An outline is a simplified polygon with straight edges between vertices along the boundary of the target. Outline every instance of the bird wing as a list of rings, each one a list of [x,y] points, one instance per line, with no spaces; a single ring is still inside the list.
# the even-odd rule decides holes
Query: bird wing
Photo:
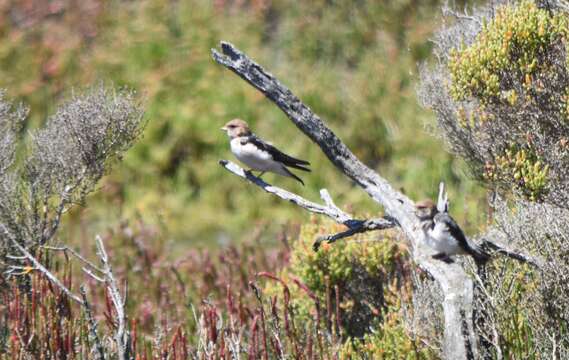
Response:
[[[295,158],[284,153],[272,145],[266,142],[254,135],[250,135],[252,136],[247,137],[246,141],[253,144],[261,150],[269,153],[275,161],[279,162],[287,166],[309,172],[311,170],[301,165],[309,165],[311,164],[307,161]]]
[[[462,245],[466,247],[468,244],[466,237],[461,229],[452,217],[446,213],[442,213],[438,212],[434,217],[434,221],[438,223],[443,223],[447,226],[449,234],[452,236]]]
[[[477,245],[468,240],[463,232],[456,222],[449,214],[445,212],[446,213],[437,213],[434,218],[435,223],[442,222],[446,225],[451,236],[452,236],[458,241],[460,246],[471,255],[478,261],[484,261],[488,259],[489,255],[485,252]]]

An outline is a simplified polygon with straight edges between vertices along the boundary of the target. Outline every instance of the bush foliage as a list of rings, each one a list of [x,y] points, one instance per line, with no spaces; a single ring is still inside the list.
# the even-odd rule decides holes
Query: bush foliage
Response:
[[[438,116],[440,128],[454,152],[465,158],[472,168],[472,174],[498,190],[511,191],[531,201],[543,201],[563,207],[567,206],[568,183],[567,140],[569,129],[566,113],[567,92],[569,81],[567,46],[568,18],[565,11],[540,8],[535,1],[526,0],[510,5],[500,5],[491,10],[481,10],[472,18],[461,18],[455,26],[443,30],[437,36],[439,46],[435,50],[440,60],[436,71],[424,71],[422,97],[426,105],[433,108]]]
[[[471,166],[472,174],[486,184],[494,195],[490,200],[495,221],[483,237],[500,241],[516,249],[523,249],[538,259],[539,269],[495,259],[479,281],[482,294],[478,300],[478,312],[482,313],[479,325],[484,356],[511,358],[563,358],[569,355],[569,321],[565,291],[569,269],[565,231],[568,223],[569,176],[567,144],[569,133],[567,118],[567,91],[569,87],[568,46],[568,7],[561,1],[535,1],[523,0],[515,3],[490,4],[467,15],[451,12],[452,25],[446,26],[435,36],[437,65],[423,69],[420,95],[424,103],[436,112],[438,120],[438,127],[453,152],[464,158]]]

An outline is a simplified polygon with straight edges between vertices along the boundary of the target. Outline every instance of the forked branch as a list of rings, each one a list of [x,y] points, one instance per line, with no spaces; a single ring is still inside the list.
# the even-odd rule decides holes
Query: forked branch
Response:
[[[316,251],[322,242],[326,241],[330,243],[340,239],[364,232],[391,228],[396,226],[396,221],[392,218],[388,216],[381,218],[362,220],[356,219],[351,215],[343,211],[335,205],[330,195],[326,189],[322,189],[320,192],[321,197],[326,205],[321,205],[306,199],[298,195],[278,187],[272,185],[266,182],[262,179],[245,170],[233,162],[226,160],[219,160],[220,165],[232,173],[258,186],[268,193],[272,194],[282,199],[293,203],[310,212],[326,216],[337,222],[346,226],[349,230],[332,235],[323,236],[318,238],[313,245]]]
[[[433,251],[426,245],[423,232],[414,211],[414,203],[408,197],[394,189],[390,184],[377,173],[362,163],[317,115],[277,79],[228,42],[221,42],[221,53],[213,48],[212,55],[214,60],[232,71],[260,91],[269,99],[274,102],[303,133],[318,145],[331,162],[345,175],[362,188],[367,194],[384,207],[386,213],[396,221],[411,243],[412,253],[415,262],[438,282],[444,295],[443,307],[445,318],[445,328],[443,346],[443,357],[450,359],[465,359],[477,356],[478,352],[472,320],[473,282],[458,264],[449,265],[431,258]]]

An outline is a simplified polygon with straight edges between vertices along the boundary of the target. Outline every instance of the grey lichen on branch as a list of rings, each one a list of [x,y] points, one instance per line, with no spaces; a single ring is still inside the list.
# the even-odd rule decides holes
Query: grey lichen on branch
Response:
[[[222,54],[212,48],[212,55],[215,61],[233,71],[275,103],[304,134],[317,144],[332,163],[345,175],[361,187],[367,194],[384,207],[387,214],[395,219],[411,243],[412,254],[416,263],[436,280],[440,287],[444,296],[443,305],[445,324],[443,347],[443,357],[450,359],[463,359],[475,357],[478,353],[472,318],[473,283],[462,268],[456,264],[449,265],[430,258],[433,252],[425,243],[424,235],[414,211],[414,203],[408,197],[394,189],[389,183],[373,170],[363,164],[316,114],[273,76],[231,44],[226,42],[221,42]]]

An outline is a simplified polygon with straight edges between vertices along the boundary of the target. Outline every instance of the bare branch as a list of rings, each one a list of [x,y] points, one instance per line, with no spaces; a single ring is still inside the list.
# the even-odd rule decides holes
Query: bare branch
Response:
[[[66,246],[54,246],[42,245],[41,248],[47,250],[56,251],[60,251],[65,253],[69,253],[93,269],[99,272],[104,272],[104,270],[100,268],[92,262],[87,259],[71,248]]]
[[[539,269],[543,268],[542,267],[542,261],[539,260],[531,256],[517,252],[506,247],[498,244],[487,239],[482,239],[482,246],[490,249],[496,252],[503,255],[515,260],[532,265]]]
[[[230,161],[224,160],[219,160],[220,165],[234,174],[243,178],[260,187],[265,191],[285,200],[289,201],[301,207],[310,212],[327,216],[335,221],[348,227],[348,230],[337,234],[320,237],[316,240],[313,247],[316,252],[323,241],[331,243],[336,241],[359,233],[390,228],[395,227],[397,223],[394,219],[388,216],[382,218],[366,220],[355,219],[352,215],[346,213],[336,206],[332,200],[330,195],[326,189],[322,189],[320,192],[321,197],[325,203],[325,206],[309,201],[298,195],[267,183],[263,180],[240,167],[236,164]]]
[[[127,360],[131,358],[130,350],[131,350],[130,338],[127,329],[127,321],[124,307],[125,303],[119,289],[118,284],[114,276],[104,245],[100,236],[96,236],[97,255],[98,255],[102,263],[105,280],[114,307],[117,314],[117,329],[115,333],[115,340],[118,350],[118,358],[121,360]]]
[[[102,283],[105,283],[105,279],[100,277],[92,272],[90,269],[86,267],[82,267],[82,271],[89,276],[95,280]]]
[[[356,234],[370,231],[388,229],[396,226],[396,221],[388,216],[384,217],[386,218],[363,220],[365,221],[358,221],[357,224],[353,224],[348,230],[335,234],[323,236],[317,238],[313,245],[313,250],[316,251],[318,250],[322,242],[327,241],[325,242],[331,243],[344,238],[352,236]]]
[[[13,237],[7,230],[4,225],[0,225],[3,227],[4,233],[11,241],[14,247],[24,255],[34,266],[34,270],[40,271],[43,274],[55,285],[62,291],[71,299],[77,303],[83,306],[84,304],[81,298],[70,290],[53,274],[38,261],[32,254],[16,241]]]
[[[444,295],[443,307],[445,315],[445,329],[443,351],[443,358],[464,359],[477,356],[478,352],[472,321],[473,282],[458,264],[449,265],[431,258],[433,251],[425,243],[424,234],[414,213],[414,203],[409,198],[397,191],[381,176],[361,162],[318,116],[311,111],[307,106],[277,79],[228,42],[221,42],[221,53],[212,48],[212,56],[215,61],[231,70],[261,92],[278,106],[302,132],[318,145],[331,162],[345,175],[356,183],[371,197],[385,208],[386,213],[395,219],[410,241],[414,260],[438,282]]]

